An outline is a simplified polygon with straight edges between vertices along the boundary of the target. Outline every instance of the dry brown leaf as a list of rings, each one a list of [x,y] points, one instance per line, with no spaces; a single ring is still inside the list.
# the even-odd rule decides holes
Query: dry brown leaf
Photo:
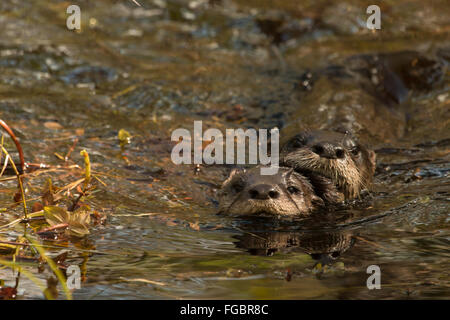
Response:
[[[47,122],[45,122],[44,125],[47,129],[59,130],[63,129],[63,126],[57,122],[49,121]]]

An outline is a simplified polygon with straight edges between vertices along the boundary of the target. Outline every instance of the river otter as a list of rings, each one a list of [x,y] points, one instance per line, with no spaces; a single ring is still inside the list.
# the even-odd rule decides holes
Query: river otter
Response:
[[[357,142],[350,134],[333,131],[320,130],[316,131],[307,131],[296,135],[288,140],[281,149],[280,158],[281,166],[276,175],[261,175],[259,165],[247,171],[235,169],[223,184],[219,192],[219,211],[223,213],[242,215],[261,213],[286,216],[301,215],[307,215],[319,207],[335,205],[360,196],[361,192],[370,186],[375,170],[375,153]]]
[[[315,194],[313,188],[308,179],[299,173],[295,172],[293,168],[280,167],[275,175],[261,175],[260,166],[256,166],[248,170],[234,169],[227,180],[223,184],[218,194],[219,200],[219,213],[225,213],[233,215],[251,215],[255,214],[264,215],[289,216],[310,214],[313,208],[323,205],[323,200]]]
[[[288,140],[281,149],[280,155],[281,165],[294,168],[296,171],[309,178],[317,194],[328,203],[335,203],[339,201],[353,199],[360,196],[361,192],[369,187],[372,181],[375,170],[375,161],[376,157],[375,153],[359,143],[350,134],[333,131],[319,130],[314,131],[306,131],[296,135]],[[338,188],[339,192],[337,193],[328,186],[331,182]]]

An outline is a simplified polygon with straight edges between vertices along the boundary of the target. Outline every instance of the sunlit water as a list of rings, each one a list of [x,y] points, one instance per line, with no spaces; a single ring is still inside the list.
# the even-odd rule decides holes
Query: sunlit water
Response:
[[[449,47],[449,9],[447,1],[435,1],[426,5],[418,1],[386,1],[382,8],[383,20],[382,31],[372,32],[365,28],[365,1],[351,1],[343,3],[284,1],[140,1],[144,7],[138,8],[130,1],[77,1],[82,10],[82,30],[78,34],[65,28],[67,2],[2,0],[0,6],[0,117],[12,126],[22,141],[28,161],[56,165],[61,163],[53,153],[65,154],[76,136],[80,139],[71,158],[81,166],[80,150],[85,148],[90,154],[94,169],[105,183],[89,202],[95,209],[108,214],[107,224],[93,227],[84,247],[96,251],[84,261],[88,272],[81,288],[73,292],[76,299],[176,299],[180,298],[271,299],[448,298],[449,286],[449,93],[447,72],[442,86],[409,99],[406,108],[410,117],[400,136],[392,135],[399,127],[387,118],[373,124],[380,135],[361,134],[375,150],[380,150],[374,191],[365,199],[371,205],[335,213],[346,217],[330,225],[313,227],[304,221],[262,223],[216,215],[214,192],[226,176],[227,169],[204,165],[196,175],[194,165],[175,166],[170,159],[170,133],[178,127],[192,129],[194,120],[202,120],[205,128],[282,128],[298,121],[307,127],[326,126],[334,105],[318,103],[335,87],[321,82],[309,93],[301,90],[298,85],[305,72],[340,63],[353,54],[414,50],[424,52]],[[382,273],[382,290],[367,290],[368,265],[379,265]],[[23,276],[18,293],[25,298],[42,298],[41,291],[29,280]],[[1,185],[0,207],[9,207],[17,183],[12,180]],[[323,248],[337,247],[342,253],[329,265],[315,259]],[[51,173],[56,185],[62,186],[81,177],[75,174]],[[124,128],[134,136],[123,152],[117,139],[118,130]],[[69,243],[67,264],[82,264],[82,254]],[[21,213],[21,207],[0,213],[0,224],[6,224]],[[29,192],[36,197],[45,181],[45,176],[30,180]],[[13,241],[23,230],[19,227],[13,230],[0,230],[0,237]],[[9,269],[0,270],[0,279],[13,286],[15,279]],[[40,279],[46,279],[33,265],[27,268]]]

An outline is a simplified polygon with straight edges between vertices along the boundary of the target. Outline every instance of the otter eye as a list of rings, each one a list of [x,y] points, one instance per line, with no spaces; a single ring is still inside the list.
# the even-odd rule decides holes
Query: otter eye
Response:
[[[300,192],[300,190],[294,186],[289,186],[287,189],[289,193],[294,194],[296,194]]]
[[[359,154],[360,150],[358,146],[354,146],[356,147],[351,148],[350,151],[354,156],[355,154],[355,156]]]
[[[336,150],[336,157],[341,159],[345,157],[345,153],[344,150],[339,148],[339,149]]]

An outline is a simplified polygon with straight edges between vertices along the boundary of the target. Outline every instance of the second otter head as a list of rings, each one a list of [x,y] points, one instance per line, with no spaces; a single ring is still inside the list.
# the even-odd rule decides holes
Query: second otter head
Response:
[[[342,193],[345,199],[352,199],[359,196],[361,191],[370,187],[375,170],[375,153],[357,142],[351,135],[333,131],[318,130],[316,131],[308,131],[298,134],[287,141],[282,148],[280,153],[281,165],[292,167],[297,171],[307,176],[311,175],[324,177],[328,181],[335,184]]]
[[[218,194],[219,198],[219,212],[234,215],[251,215],[255,214],[285,216],[306,215],[310,213],[313,208],[323,203],[322,199],[316,196],[311,185],[307,179],[295,171],[291,168],[280,167],[275,175],[262,175],[260,171],[261,167],[257,166],[246,171],[237,169],[233,170],[229,177],[223,184]]]

